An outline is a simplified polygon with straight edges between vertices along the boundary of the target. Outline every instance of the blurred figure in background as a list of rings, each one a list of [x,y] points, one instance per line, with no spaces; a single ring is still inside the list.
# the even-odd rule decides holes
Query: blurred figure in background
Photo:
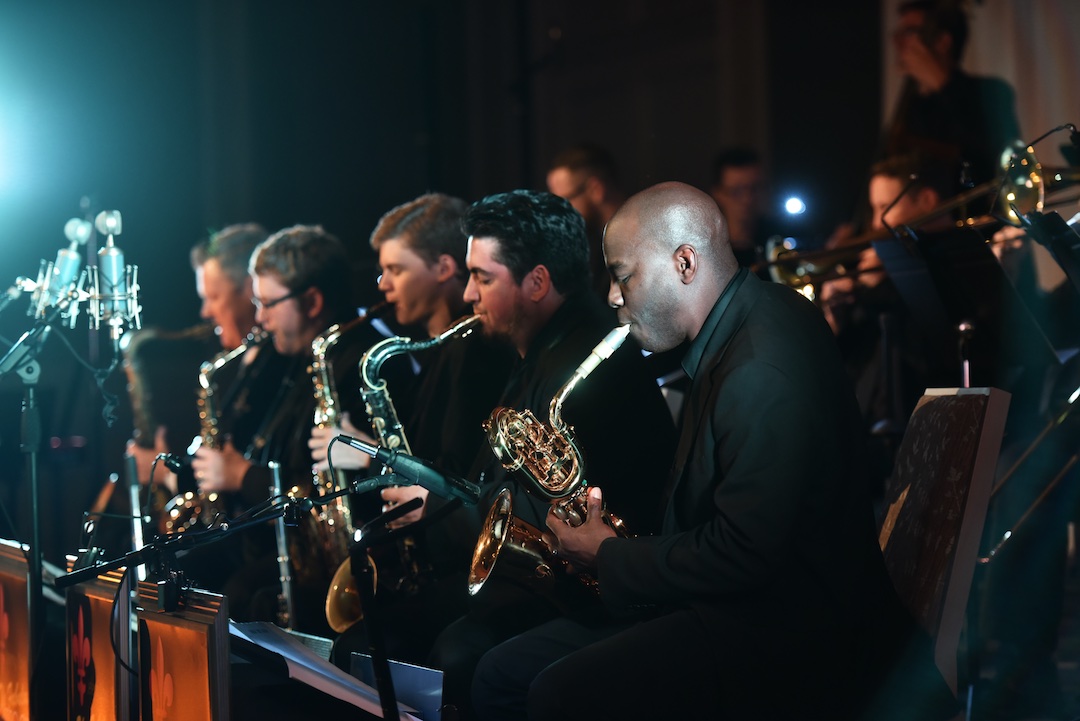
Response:
[[[759,153],[751,148],[735,146],[722,151],[717,155],[713,163],[712,180],[709,192],[719,207],[728,224],[731,246],[740,266],[749,267],[766,260],[766,243],[769,237],[777,232],[775,225],[767,216],[765,211],[767,191],[765,173]],[[760,276],[767,280],[767,270]]]
[[[602,239],[604,227],[625,200],[625,195],[620,186],[616,164],[611,154],[601,147],[592,145],[578,145],[566,149],[557,154],[551,164],[547,177],[548,191],[568,201],[585,219],[586,232],[589,240],[590,266],[593,287],[605,303],[608,287],[607,272],[603,262]]]
[[[1002,152],[1020,137],[1013,89],[1002,79],[969,75],[960,67],[969,34],[968,20],[961,3],[929,0],[911,0],[900,5],[898,23],[893,35],[899,70],[906,78],[894,115],[885,133],[882,156],[887,157],[916,151],[949,159],[958,171],[965,165],[972,185],[993,180],[1000,172]]]
[[[888,240],[887,228],[901,228],[907,223],[927,215],[947,197],[954,181],[945,164],[919,155],[904,155],[882,161],[871,167],[868,194],[871,222],[852,267],[837,265],[834,271],[840,275],[822,283],[819,295],[821,309],[836,336],[867,427],[873,437],[871,458],[874,466],[875,492],[880,492],[880,483],[888,476],[907,419],[932,376],[940,378],[927,357],[923,331],[910,316],[897,289],[888,276],[869,239]],[[920,231],[942,230],[952,224],[950,215],[945,213],[918,226]],[[840,247],[857,239],[849,238],[835,243]]]

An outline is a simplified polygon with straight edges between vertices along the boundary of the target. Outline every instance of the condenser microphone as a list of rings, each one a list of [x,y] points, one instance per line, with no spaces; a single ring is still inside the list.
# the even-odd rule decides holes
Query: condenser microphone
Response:
[[[122,220],[120,212],[115,210],[100,212],[95,220],[95,226],[100,234],[106,236],[106,243],[98,252],[96,269],[91,274],[90,308],[91,326],[96,329],[103,324],[108,326],[115,347],[119,348],[119,339],[127,325],[137,329],[141,327],[140,310],[138,299],[137,266],[126,265],[123,251],[115,244],[115,237],[122,233]]]
[[[404,453],[367,443],[358,439],[340,434],[337,439],[369,455],[380,464],[393,469],[395,475],[402,479],[402,485],[419,485],[438,496],[449,499],[457,499],[468,505],[474,505],[479,501],[480,487],[466,480],[445,473],[423,460]]]
[[[42,260],[37,281],[33,286],[33,293],[28,315],[43,320],[52,308],[62,308],[64,316],[73,328],[78,311],[79,293],[84,279],[80,274],[82,267],[82,247],[87,243],[92,231],[90,222],[75,217],[65,224],[64,233],[70,245],[58,251],[56,259],[52,264]]]

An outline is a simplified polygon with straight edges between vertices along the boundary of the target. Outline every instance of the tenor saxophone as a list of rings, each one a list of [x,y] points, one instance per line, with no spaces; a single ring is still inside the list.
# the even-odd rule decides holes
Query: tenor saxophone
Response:
[[[220,414],[216,404],[217,385],[214,379],[221,370],[242,358],[248,350],[264,344],[270,335],[261,329],[254,329],[242,344],[233,349],[222,352],[201,364],[198,377],[199,386],[197,403],[200,429],[200,433],[187,448],[188,455],[194,455],[198,448],[219,449],[221,444],[220,437]],[[181,532],[197,527],[208,527],[215,519],[224,517],[225,509],[224,499],[219,493],[196,490],[177,495],[166,504],[163,523],[166,532]]]
[[[554,514],[574,527],[583,523],[587,513],[587,487],[584,458],[576,442],[572,427],[562,419],[562,406],[573,390],[620,347],[629,333],[630,325],[622,325],[611,331],[592,351],[550,401],[548,424],[541,423],[531,411],[497,408],[483,424],[491,448],[502,465],[509,471],[521,471],[531,483],[533,490],[551,502]],[[567,564],[552,553],[539,529],[513,515],[513,503],[509,489],[503,489],[490,509],[475,548],[469,574],[469,593],[476,595],[491,576],[500,557],[511,557],[499,565],[499,570],[525,577],[518,580],[535,587],[540,593],[551,593],[557,573],[565,572]],[[604,509],[604,520],[621,536],[628,535],[624,521]],[[577,578],[587,586],[595,588],[595,578],[580,573]]]
[[[371,347],[363,356],[359,364],[361,380],[361,393],[374,434],[382,446],[411,454],[411,450],[385,380],[381,376],[382,365],[390,358],[407,353],[422,351],[442,344],[451,339],[468,337],[481,321],[477,314],[460,319],[438,336],[421,341],[399,336],[388,338]],[[350,561],[347,557],[335,573],[326,601],[326,615],[331,628],[340,633],[362,619],[358,593],[354,584]],[[415,556],[414,539],[405,537],[397,546],[403,576],[393,585],[399,589],[414,587],[420,583],[422,573]],[[385,467],[382,473],[389,473]]]

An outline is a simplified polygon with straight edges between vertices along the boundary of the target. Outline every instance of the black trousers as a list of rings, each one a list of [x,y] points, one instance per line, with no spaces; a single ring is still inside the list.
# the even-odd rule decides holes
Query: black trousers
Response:
[[[477,716],[485,721],[500,719],[636,719],[674,718],[690,711],[709,717],[719,704],[720,692],[716,669],[717,651],[696,613],[687,609],[635,624],[610,624],[590,627],[562,617],[524,633],[494,648],[481,659],[474,679],[472,697]]]
[[[931,662],[929,639],[918,635],[890,665],[890,671],[878,667],[882,660],[854,654],[851,633],[808,623],[795,626],[741,616],[711,616],[707,622],[694,609],[686,608],[632,624],[591,626],[560,618],[523,633],[490,650],[479,662],[471,690],[476,716],[485,721],[512,719],[620,719],[703,718],[747,721],[784,720],[809,718],[874,720],[945,719],[955,715],[955,701]]]

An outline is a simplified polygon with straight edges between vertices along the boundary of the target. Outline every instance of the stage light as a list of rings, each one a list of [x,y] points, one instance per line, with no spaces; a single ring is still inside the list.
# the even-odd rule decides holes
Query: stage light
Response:
[[[784,210],[790,215],[799,215],[804,214],[807,208],[806,205],[802,199],[796,196],[790,196],[784,203]]]

